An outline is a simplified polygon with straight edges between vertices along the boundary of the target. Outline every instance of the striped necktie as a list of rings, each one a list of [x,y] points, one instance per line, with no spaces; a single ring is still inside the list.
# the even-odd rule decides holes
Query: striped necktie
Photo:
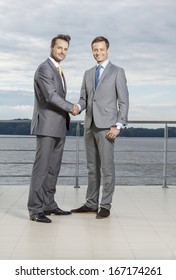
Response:
[[[57,68],[60,76],[62,77],[62,69],[59,63]]]
[[[95,82],[95,89],[97,87],[100,77],[100,70],[102,66],[100,65],[102,64],[99,64],[96,69]]]
[[[58,64],[57,70],[58,70],[59,75],[60,75],[63,87],[65,90],[65,81],[64,81],[62,69],[60,65]]]

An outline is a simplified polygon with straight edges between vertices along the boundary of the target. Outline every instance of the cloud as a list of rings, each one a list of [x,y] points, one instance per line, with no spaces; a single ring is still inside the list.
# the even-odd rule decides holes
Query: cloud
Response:
[[[95,62],[92,56],[90,44],[93,38],[98,35],[103,35],[109,39],[110,43],[110,50],[109,54],[111,62],[124,68],[127,78],[130,94],[130,98],[132,107],[131,111],[139,104],[143,105],[156,103],[156,97],[161,90],[161,106],[165,103],[169,106],[176,103],[176,97],[171,92],[171,90],[175,91],[176,81],[175,77],[176,61],[175,51],[176,39],[176,23],[175,12],[176,4],[175,0],[146,1],[134,0],[121,0],[117,1],[111,0],[85,0],[81,1],[77,0],[69,0],[65,1],[57,0],[46,1],[38,0],[31,0],[27,1],[19,0],[1,0],[0,7],[1,30],[0,35],[0,105],[7,106],[14,106],[14,110],[9,110],[9,119],[16,113],[23,117],[25,111],[15,106],[32,106],[33,102],[33,76],[36,69],[39,64],[46,59],[49,54],[50,44],[50,39],[59,33],[70,34],[72,38],[67,58],[65,60],[62,67],[67,80],[68,90],[68,99],[73,100],[75,103],[79,97],[79,93],[83,75],[85,70],[93,66]],[[136,107],[136,116],[147,117],[139,107]],[[3,110],[0,115],[0,119],[8,118],[7,113]],[[163,112],[162,107],[158,114],[162,117]],[[167,116],[170,116],[172,111],[168,111]],[[28,116],[31,109],[26,111]]]
[[[129,116],[129,120],[133,121],[137,120],[154,121],[175,121],[175,105],[163,104],[150,104],[146,105],[142,104],[137,104],[133,109],[133,106],[131,106]]]
[[[0,119],[3,120],[15,119],[19,118],[24,119],[31,119],[32,117],[32,115],[33,107],[28,105],[21,105],[16,106],[0,106]]]

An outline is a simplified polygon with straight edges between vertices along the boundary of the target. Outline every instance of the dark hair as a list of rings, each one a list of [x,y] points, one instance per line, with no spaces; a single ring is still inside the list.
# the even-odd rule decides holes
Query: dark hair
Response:
[[[51,40],[51,47],[53,48],[55,46],[56,40],[60,39],[65,40],[68,44],[69,45],[71,38],[69,35],[66,35],[60,34],[56,36]]]
[[[107,49],[108,49],[110,44],[109,43],[108,39],[102,36],[97,36],[99,37],[94,38],[91,44],[91,47],[93,47],[93,44],[99,42],[103,42],[104,41],[106,45]]]

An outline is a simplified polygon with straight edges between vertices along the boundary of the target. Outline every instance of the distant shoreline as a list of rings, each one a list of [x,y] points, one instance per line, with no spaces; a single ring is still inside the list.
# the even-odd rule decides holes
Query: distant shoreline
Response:
[[[12,120],[0,121],[0,135],[30,135],[30,126],[31,120],[27,119],[16,119]],[[141,127],[139,128],[129,127],[129,128],[121,130],[120,137],[163,137],[164,135],[164,128],[145,128]],[[67,131],[67,136],[76,136],[77,125],[77,121],[71,121],[69,131]],[[176,137],[176,127],[168,127],[168,137]],[[79,135],[83,137],[84,131],[84,127],[83,122],[79,121]]]

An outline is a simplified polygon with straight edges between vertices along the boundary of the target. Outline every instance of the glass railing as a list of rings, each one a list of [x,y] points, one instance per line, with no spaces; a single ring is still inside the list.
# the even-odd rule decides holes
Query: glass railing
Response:
[[[176,147],[176,137],[169,137],[169,129],[176,125],[176,121],[129,121],[129,127],[162,127],[163,131],[163,137],[119,137],[115,142],[115,155],[116,177],[116,185],[162,185],[165,189],[169,185],[176,185],[176,161],[175,157]],[[0,184],[6,185],[15,184],[29,184],[31,172],[35,154],[35,136],[27,135],[0,135]],[[87,173],[84,140],[82,136],[82,129],[83,121],[78,120],[72,122],[75,126],[75,136],[67,136],[65,145],[62,165],[59,177],[59,184],[70,185],[74,185],[76,188],[87,184]],[[16,122],[19,124],[30,123],[30,120],[13,120],[12,123]],[[9,122],[11,121],[0,121],[0,123]]]

